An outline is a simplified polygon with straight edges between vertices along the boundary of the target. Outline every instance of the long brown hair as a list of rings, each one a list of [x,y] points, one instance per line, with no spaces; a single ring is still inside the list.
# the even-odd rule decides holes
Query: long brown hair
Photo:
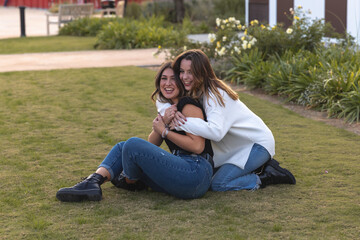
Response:
[[[204,52],[199,49],[192,49],[182,53],[176,57],[173,63],[173,69],[176,76],[180,76],[180,64],[183,59],[187,60],[191,60],[191,68],[192,74],[194,78],[194,83],[191,90],[188,93],[189,96],[193,98],[198,98],[205,94],[208,100],[211,96],[210,97],[210,92],[214,95],[217,101],[221,106],[225,106],[224,100],[218,89],[219,88],[223,90],[234,100],[238,100],[238,94],[234,91],[225,83],[221,80],[217,78],[215,73],[210,63],[209,59]]]
[[[166,61],[168,62],[164,62],[160,67],[155,77],[155,91],[152,93],[151,98],[154,103],[157,99],[158,100],[163,103],[168,102],[172,104],[171,100],[168,99],[164,97],[160,90],[160,83],[163,72],[167,69],[173,69],[172,66],[172,62],[170,61]],[[179,95],[177,96],[181,97],[184,96],[185,92],[185,89],[179,77],[179,75],[175,74],[174,74],[175,75],[176,85],[177,86],[179,90]]]

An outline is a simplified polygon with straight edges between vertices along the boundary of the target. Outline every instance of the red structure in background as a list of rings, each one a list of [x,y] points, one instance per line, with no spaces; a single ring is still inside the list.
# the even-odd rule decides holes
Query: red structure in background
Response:
[[[94,3],[94,9],[101,8],[100,4],[101,0],[0,0],[0,6],[5,6],[6,2],[6,6],[13,7],[24,6],[32,8],[41,8],[46,9],[51,8],[52,4],[71,3],[75,4],[78,3],[78,4],[85,3]],[[128,0],[128,3],[135,2],[140,3],[144,1],[145,0]]]

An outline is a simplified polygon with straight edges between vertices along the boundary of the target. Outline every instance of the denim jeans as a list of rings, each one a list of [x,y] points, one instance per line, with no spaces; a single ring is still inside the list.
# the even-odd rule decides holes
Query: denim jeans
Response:
[[[261,183],[260,178],[255,174],[251,172],[258,168],[268,161],[271,157],[267,150],[262,146],[258,144],[254,144],[251,151],[247,162],[244,169],[239,168],[239,167],[232,164],[225,164],[218,168],[216,172],[213,177],[211,185],[211,189],[214,191],[223,191],[244,190],[242,189],[250,190],[254,190],[258,189]]]
[[[209,189],[213,172],[210,163],[205,159],[198,155],[184,155],[176,156],[140,138],[131,138],[126,141],[116,144],[99,166],[107,169],[111,175],[111,180],[122,172],[127,177],[131,180],[140,180],[156,191],[165,192],[179,198],[185,199],[198,198],[204,195]]]

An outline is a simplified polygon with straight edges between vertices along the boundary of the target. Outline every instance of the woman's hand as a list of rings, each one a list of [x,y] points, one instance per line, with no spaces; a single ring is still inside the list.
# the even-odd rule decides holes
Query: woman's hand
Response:
[[[165,124],[163,120],[161,115],[159,114],[153,121],[153,130],[160,135],[161,135],[165,128]]]
[[[178,110],[175,114],[175,115],[172,121],[171,120],[171,125],[177,127],[183,125],[181,124],[185,124],[186,120],[187,121],[185,116],[179,111]]]
[[[163,118],[164,123],[167,125],[169,125],[173,119],[177,111],[177,107],[175,103],[173,106],[172,104],[169,108],[168,107],[165,111]]]

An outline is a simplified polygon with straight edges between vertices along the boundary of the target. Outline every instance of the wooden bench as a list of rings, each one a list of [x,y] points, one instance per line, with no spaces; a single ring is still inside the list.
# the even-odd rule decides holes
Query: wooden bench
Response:
[[[58,24],[59,30],[61,26],[61,24],[65,24],[70,22],[75,19],[83,17],[90,17],[93,13],[93,9],[94,7],[92,3],[88,3],[86,4],[60,4],[58,13],[47,13],[47,34],[48,36],[50,32],[49,25],[52,24]]]
[[[107,16],[111,16],[111,14],[114,14],[116,17],[123,18],[124,14],[124,11],[125,1],[118,1],[116,7],[114,8],[106,8],[101,10],[101,17]]]

